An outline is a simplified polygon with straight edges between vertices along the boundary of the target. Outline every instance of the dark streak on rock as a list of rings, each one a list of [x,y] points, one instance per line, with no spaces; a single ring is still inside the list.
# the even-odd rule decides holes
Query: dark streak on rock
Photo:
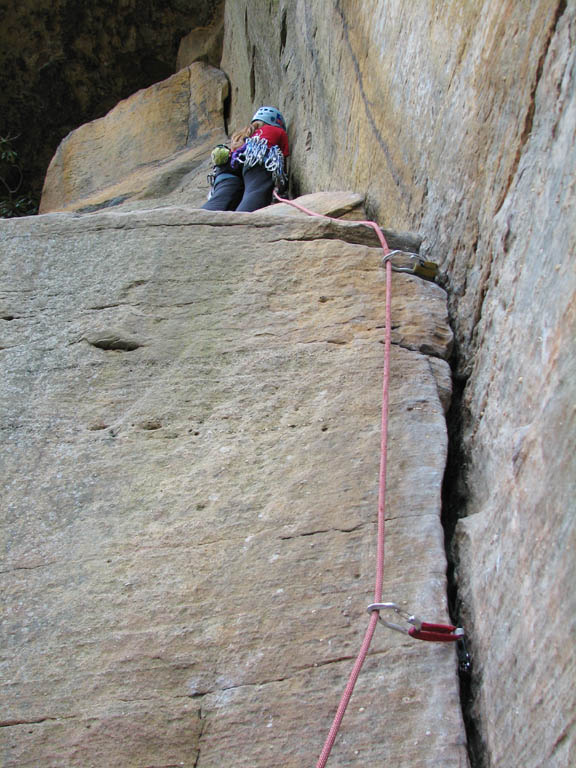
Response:
[[[10,727],[22,725],[26,725],[39,724],[48,721],[56,721],[74,719],[77,715],[66,715],[68,716],[54,717],[49,717],[49,716],[30,719],[27,720],[23,719],[16,719],[0,721],[0,727]]]
[[[207,720],[205,715],[203,716],[202,708],[201,705],[198,712],[198,716],[201,722],[200,731],[198,735],[197,749],[197,753],[196,757],[194,761],[193,768],[197,768],[200,759],[201,749],[201,742],[206,725]]]
[[[390,151],[379,130],[373,115],[371,109],[368,99],[365,93],[362,73],[356,56],[352,48],[349,37],[349,27],[343,11],[342,10],[340,0],[336,1],[336,10],[340,16],[343,32],[343,37],[349,52],[357,79],[362,100],[364,104],[367,119],[370,125],[378,143],[385,157],[391,174],[404,200],[408,202],[411,200],[411,195],[393,161]]]
[[[353,532],[365,526],[363,522],[349,528],[332,528],[306,532],[293,535],[287,535],[278,537],[281,540],[289,540],[299,538],[312,536],[320,534],[336,532],[347,533]]]
[[[542,75],[546,58],[553,38],[555,34],[560,20],[566,9],[567,4],[566,0],[559,0],[551,25],[544,43],[543,49],[539,59],[534,80],[530,94],[530,99],[525,118],[524,125],[519,141],[518,146],[511,170],[508,177],[505,187],[495,209],[495,215],[499,212],[507,196],[516,175],[523,152],[531,134],[536,107],[536,94]]]
[[[130,198],[132,194],[124,194],[104,201],[100,203],[88,205],[77,209],[78,213],[90,213],[100,211],[104,209],[116,206],[121,204]]]

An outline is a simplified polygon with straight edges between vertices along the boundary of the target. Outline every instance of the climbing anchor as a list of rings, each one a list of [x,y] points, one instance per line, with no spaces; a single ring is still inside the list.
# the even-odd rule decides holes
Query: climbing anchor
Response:
[[[434,282],[438,274],[438,265],[434,262],[425,260],[418,254],[397,249],[389,252],[382,258],[382,266],[385,266],[386,262],[390,260],[392,267],[392,271],[399,272],[415,275],[424,279]],[[396,264],[392,258],[397,253],[409,258],[413,263],[409,265],[401,264]]]
[[[449,624],[442,624],[426,622],[399,607],[396,603],[390,602],[383,603],[373,603],[369,605],[367,609],[368,613],[375,611],[379,613],[378,618],[384,625],[391,629],[408,635],[416,639],[435,642],[449,642],[456,641],[464,636],[464,630]],[[391,611],[397,616],[403,618],[409,626],[404,626],[395,622],[388,621],[381,616],[380,612],[385,610]]]

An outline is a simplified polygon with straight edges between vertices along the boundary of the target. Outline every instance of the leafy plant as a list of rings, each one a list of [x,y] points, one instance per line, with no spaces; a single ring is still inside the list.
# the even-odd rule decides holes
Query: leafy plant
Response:
[[[18,153],[13,144],[19,136],[6,135],[8,136],[0,136],[0,218],[5,218],[37,214],[38,203],[32,194],[22,192],[24,177],[23,167]]]

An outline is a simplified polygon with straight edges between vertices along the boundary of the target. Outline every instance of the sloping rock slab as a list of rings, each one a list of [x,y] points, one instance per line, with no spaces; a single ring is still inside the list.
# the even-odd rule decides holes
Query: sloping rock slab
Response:
[[[1,713],[4,768],[180,765],[301,766],[316,760],[364,633],[374,577],[385,282],[379,249],[360,243],[359,225],[301,218],[169,208],[146,212],[50,215],[1,223],[4,376],[2,381],[4,492],[2,587],[7,609],[3,632]],[[443,289],[406,275],[395,275],[385,596],[432,620],[446,620],[446,583],[439,497],[446,456],[446,432],[440,395],[447,397],[449,335]],[[420,643],[382,627],[377,634],[329,764],[461,768],[467,765],[453,646]]]
[[[223,103],[228,93],[228,80],[222,71],[197,61],[169,78],[140,91],[121,102],[104,117],[85,124],[73,131],[62,141],[48,169],[39,211],[88,210],[122,203],[128,200],[167,194],[185,174],[207,159],[211,149],[224,132]]]

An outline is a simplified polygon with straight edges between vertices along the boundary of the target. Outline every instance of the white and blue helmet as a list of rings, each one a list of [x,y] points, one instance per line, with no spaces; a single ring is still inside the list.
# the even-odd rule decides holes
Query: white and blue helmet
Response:
[[[281,113],[276,108],[267,106],[262,106],[257,111],[250,122],[261,121],[272,126],[279,127],[286,131],[286,123]]]

